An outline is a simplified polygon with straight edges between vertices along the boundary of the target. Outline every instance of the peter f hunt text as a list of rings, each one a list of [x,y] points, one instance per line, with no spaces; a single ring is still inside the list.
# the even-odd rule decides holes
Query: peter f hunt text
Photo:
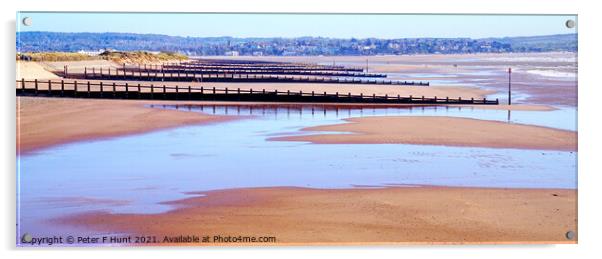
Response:
[[[109,244],[141,244],[146,243],[150,244],[165,243],[169,244],[186,243],[274,243],[278,241],[275,236],[237,236],[225,235],[227,236],[217,235],[211,236],[207,235],[203,236],[199,235],[179,235],[177,236],[165,236],[161,237],[155,236],[69,236],[65,237],[61,236],[41,237],[31,237],[31,239],[25,239],[21,240],[21,244],[26,244],[34,246],[49,245],[59,245],[63,244],[70,245]]]

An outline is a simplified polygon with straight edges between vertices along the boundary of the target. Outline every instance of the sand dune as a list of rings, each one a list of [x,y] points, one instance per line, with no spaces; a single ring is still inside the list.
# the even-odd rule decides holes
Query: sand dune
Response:
[[[16,80],[24,79],[28,80],[39,79],[59,79],[60,77],[49,71],[39,64],[35,62],[16,61]]]

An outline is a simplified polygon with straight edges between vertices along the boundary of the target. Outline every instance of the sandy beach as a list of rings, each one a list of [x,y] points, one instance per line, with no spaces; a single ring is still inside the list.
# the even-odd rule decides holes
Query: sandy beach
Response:
[[[145,107],[148,101],[74,99],[27,97],[17,97],[17,153],[27,153],[54,145],[84,140],[90,140],[146,132],[155,130],[187,125],[223,121],[233,118],[170,110],[156,109]],[[151,103],[162,103],[159,101]]]
[[[214,102],[121,100],[77,99],[67,98],[17,97],[18,131],[17,152],[26,153],[59,144],[140,133],[156,130],[201,123],[218,122],[235,118],[231,116],[226,117],[179,111],[148,108],[144,105],[156,104],[201,105],[248,105],[261,107],[277,105],[283,107],[297,107],[301,105],[314,105],[338,107],[362,107],[366,108],[375,107],[403,107],[409,105],[368,104],[364,105],[352,104],[329,104],[319,103],[311,104],[247,102]],[[514,110],[549,110],[547,106],[516,105],[511,108]],[[469,106],[475,109],[507,109],[499,106]],[[100,120],[96,118],[112,118],[109,120]],[[54,123],[47,123],[49,119]]]
[[[270,61],[283,61],[294,62],[344,65],[365,68],[368,59],[368,71],[374,73],[396,73],[409,76],[407,80],[419,80],[431,81],[431,86],[437,86],[446,84],[437,82],[442,79],[446,81],[451,78],[435,78],[436,74],[444,75],[461,75],[462,81],[477,79],[479,86],[498,91],[505,92],[507,87],[507,67],[513,67],[512,84],[514,91],[529,94],[528,100],[520,101],[524,104],[566,105],[571,106],[577,106],[577,77],[575,69],[576,57],[575,53],[555,52],[546,52],[544,53],[488,53],[466,54],[448,54],[365,56],[358,56],[288,57],[275,57],[271,56],[257,57],[209,57],[217,59],[246,59]],[[550,77],[539,77],[531,73],[543,71],[551,73],[559,72],[573,74],[573,78],[566,79]],[[433,77],[426,77],[412,78],[411,73],[424,74],[433,74]],[[495,72],[485,76],[469,75],[471,73],[483,71],[488,72]],[[474,83],[465,82],[461,85],[467,86]]]
[[[275,236],[277,241],[268,245],[315,244],[369,244],[414,243],[449,244],[524,243],[576,243],[576,239],[568,240],[564,237],[567,231],[576,229],[576,190],[556,189],[500,189],[433,187],[392,187],[376,189],[314,189],[285,187],[273,188],[232,189],[195,193],[208,195],[170,202],[179,209],[159,214],[115,214],[96,212],[62,218],[57,223],[103,231],[123,232],[157,236],[160,240],[165,236],[192,235]],[[231,243],[231,245],[266,245],[266,243]]]
[[[349,123],[306,128],[302,130],[309,131],[350,132],[356,134],[330,134],[295,136],[273,138],[270,140],[291,141],[306,141],[321,144],[365,144],[374,143],[391,144],[395,143],[402,144],[417,144],[459,146],[534,149],[571,151],[577,151],[577,133],[575,132],[536,126],[504,123],[504,122],[448,117],[387,117],[380,117],[356,118],[346,119]]]
[[[252,185],[257,180],[234,186],[280,186],[255,188],[223,189],[228,187],[198,188],[194,181],[209,182],[224,178],[220,167],[211,168],[201,168],[185,181],[194,187],[186,191],[215,190],[189,193],[188,197],[152,205],[173,205],[173,210],[157,213],[121,213],[90,209],[44,220],[71,228],[79,228],[100,233],[120,233],[163,236],[195,235],[274,236],[277,243],[210,243],[206,245],[401,244],[577,243],[577,238],[568,241],[565,235],[567,231],[577,231],[577,190],[546,186],[527,189],[428,186],[406,186],[397,181],[382,186],[344,185],[343,189],[300,188],[317,186],[306,184]],[[17,154],[26,156],[53,146],[80,141],[96,140],[191,125],[224,122],[242,117],[213,115],[196,112],[150,108],[151,104],[260,106],[286,108],[312,104],[286,103],[85,99],[67,98],[17,97]],[[346,123],[305,128],[311,135],[289,136],[287,131],[270,135],[261,129],[241,127],[239,132],[248,131],[273,141],[303,141],[312,144],[403,144],[522,149],[539,150],[577,151],[577,132],[531,125],[455,117],[405,116],[345,118]],[[352,84],[147,82],[122,81],[131,84],[206,87],[304,92],[376,95],[452,98],[483,98],[504,90],[505,84],[471,86],[455,84],[434,84],[427,86],[356,85]],[[466,61],[456,68],[453,61],[474,55],[424,55],[392,57],[370,57],[370,73],[435,73],[450,74],[469,70],[464,65],[490,71],[500,56],[481,54],[473,57],[487,61]],[[558,105],[576,106],[576,99],[572,95],[572,82],[530,85],[531,77],[518,75],[516,89],[532,95],[528,101],[510,105],[449,105],[455,109],[527,111],[542,112],[560,109]],[[66,206],[93,205],[95,201],[116,201],[115,207],[128,205],[130,201],[147,194],[143,188],[166,188],[163,192],[150,194],[161,196],[175,188],[181,194],[178,169],[169,168],[169,174],[154,167],[150,170],[140,170],[149,178],[155,178],[161,184],[142,186],[135,195],[109,198],[64,196]],[[21,73],[16,78],[62,80],[46,70],[59,70],[68,63],[72,72],[80,71],[86,66],[116,67],[114,63],[106,61],[21,63]],[[244,153],[232,153],[232,146],[206,146],[203,153],[197,145],[183,153],[177,148],[164,154],[184,156],[177,163],[191,159],[196,163],[207,161],[194,156],[196,151],[211,159],[207,164],[218,164],[212,148],[226,150],[228,160]],[[332,63],[332,57],[252,57],[263,60]],[[405,104],[318,104],[324,107],[391,107],[410,106]],[[341,65],[362,66],[365,57],[337,57],[336,62]],[[541,172],[525,168],[505,172],[536,175]],[[259,150],[256,142],[243,143],[246,139],[231,142]],[[523,64],[545,66],[550,64],[542,61],[530,61]],[[513,161],[500,159],[500,167],[513,165]],[[177,185],[168,186],[165,175],[176,180]],[[500,82],[505,82],[504,74],[490,76]],[[476,163],[479,158],[468,158],[461,162]],[[399,170],[411,171],[400,161]],[[278,169],[280,164],[269,162],[269,167]],[[331,177],[329,167],[321,177]],[[40,91],[47,89],[47,84],[40,83]],[[366,154],[359,145],[356,154]],[[445,171],[443,178],[455,176]],[[394,153],[402,161],[407,157]],[[160,157],[172,162],[172,156]],[[420,168],[426,176],[431,171]],[[98,87],[92,86],[91,91],[100,91]],[[209,170],[220,173],[217,178]],[[305,144],[292,143],[294,148]],[[429,77],[415,79],[429,81]],[[344,174],[359,173],[348,170]],[[43,191],[49,188],[37,187]]]

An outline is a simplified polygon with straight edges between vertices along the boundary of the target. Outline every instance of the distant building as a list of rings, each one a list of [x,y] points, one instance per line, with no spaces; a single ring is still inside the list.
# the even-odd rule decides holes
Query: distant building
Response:
[[[106,51],[105,49],[100,49],[95,51],[93,50],[81,50],[76,53],[92,56],[97,56]]]

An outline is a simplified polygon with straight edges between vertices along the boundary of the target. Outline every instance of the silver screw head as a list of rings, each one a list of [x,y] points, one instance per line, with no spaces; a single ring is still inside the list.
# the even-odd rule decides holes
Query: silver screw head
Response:
[[[30,17],[26,17],[22,19],[22,24],[25,26],[31,26],[32,24],[32,18]]]
[[[571,19],[570,19],[565,22],[565,26],[570,29],[575,27],[575,21]]]
[[[565,236],[568,240],[572,240],[574,238],[575,234],[573,231],[570,231],[566,232]]]
[[[25,233],[22,237],[22,242],[27,243],[31,242],[32,241],[32,237],[29,233]]]

